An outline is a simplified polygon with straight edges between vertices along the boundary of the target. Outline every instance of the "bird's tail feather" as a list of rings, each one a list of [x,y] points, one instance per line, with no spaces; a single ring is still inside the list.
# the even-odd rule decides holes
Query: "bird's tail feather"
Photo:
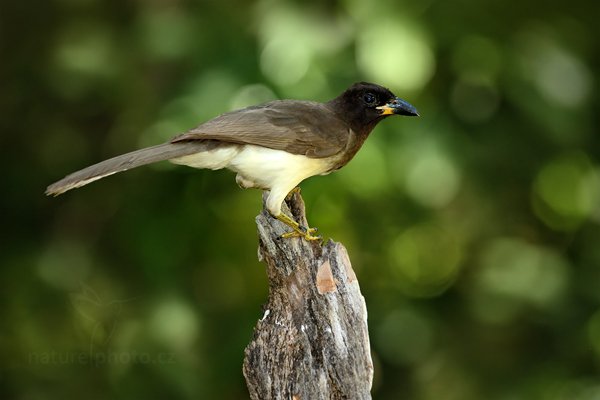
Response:
[[[215,144],[210,141],[195,141],[197,142],[167,143],[142,149],[121,155],[98,163],[71,174],[47,187],[45,194],[56,196],[61,194],[69,190],[83,186],[94,181],[113,174],[124,171],[144,165],[156,162],[184,156],[208,150]]]

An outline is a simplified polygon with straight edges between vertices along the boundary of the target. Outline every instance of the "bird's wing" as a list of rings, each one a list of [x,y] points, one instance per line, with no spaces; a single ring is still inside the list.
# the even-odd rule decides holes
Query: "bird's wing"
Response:
[[[322,103],[288,100],[280,100],[223,114],[173,138],[170,143],[186,142],[211,139],[226,142],[244,144],[250,144],[307,156],[313,158],[325,158],[336,154],[344,150],[351,134],[347,125],[328,108]]]

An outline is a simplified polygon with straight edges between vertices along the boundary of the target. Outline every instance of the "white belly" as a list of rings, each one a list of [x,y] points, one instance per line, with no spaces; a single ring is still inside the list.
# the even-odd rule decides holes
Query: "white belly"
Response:
[[[240,174],[245,178],[254,182],[255,186],[267,189],[271,189],[275,186],[291,186],[291,190],[303,180],[311,176],[318,175],[326,172],[330,166],[328,159],[321,159],[309,158],[305,156],[292,154],[284,151],[269,149],[257,146],[247,145],[231,160],[228,168]]]
[[[284,151],[271,149],[252,145],[234,145],[226,147],[169,160],[172,162],[197,168],[216,169],[227,168],[238,173],[246,187],[254,187],[271,190],[267,206],[274,215],[278,214],[281,203],[287,194],[303,180],[311,176],[325,174],[330,170],[333,160],[329,158],[321,159],[292,154]]]

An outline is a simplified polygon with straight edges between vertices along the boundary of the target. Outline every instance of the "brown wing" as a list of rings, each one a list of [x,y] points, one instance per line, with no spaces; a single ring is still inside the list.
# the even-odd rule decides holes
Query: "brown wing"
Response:
[[[283,150],[293,154],[301,154],[313,158],[322,158],[334,155],[345,149],[351,134],[347,125],[323,104],[314,102],[287,100],[280,100],[223,114],[199,126],[173,138],[170,143],[211,139],[232,143],[257,145],[278,150]]]

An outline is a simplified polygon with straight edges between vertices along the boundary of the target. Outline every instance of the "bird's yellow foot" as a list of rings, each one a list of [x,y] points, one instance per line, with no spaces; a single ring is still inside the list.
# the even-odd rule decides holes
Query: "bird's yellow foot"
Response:
[[[317,236],[313,235],[317,232],[317,228],[307,228],[300,225],[290,217],[283,213],[280,213],[276,218],[293,229],[292,232],[285,233],[280,237],[284,238],[301,237],[308,241],[315,241],[323,239],[321,236]]]
[[[294,231],[282,234],[281,237],[284,238],[301,237],[308,241],[315,241],[320,240],[323,238],[320,236],[314,236],[318,229],[316,228],[309,228],[307,229],[301,226],[300,226],[298,230],[294,230]]]

